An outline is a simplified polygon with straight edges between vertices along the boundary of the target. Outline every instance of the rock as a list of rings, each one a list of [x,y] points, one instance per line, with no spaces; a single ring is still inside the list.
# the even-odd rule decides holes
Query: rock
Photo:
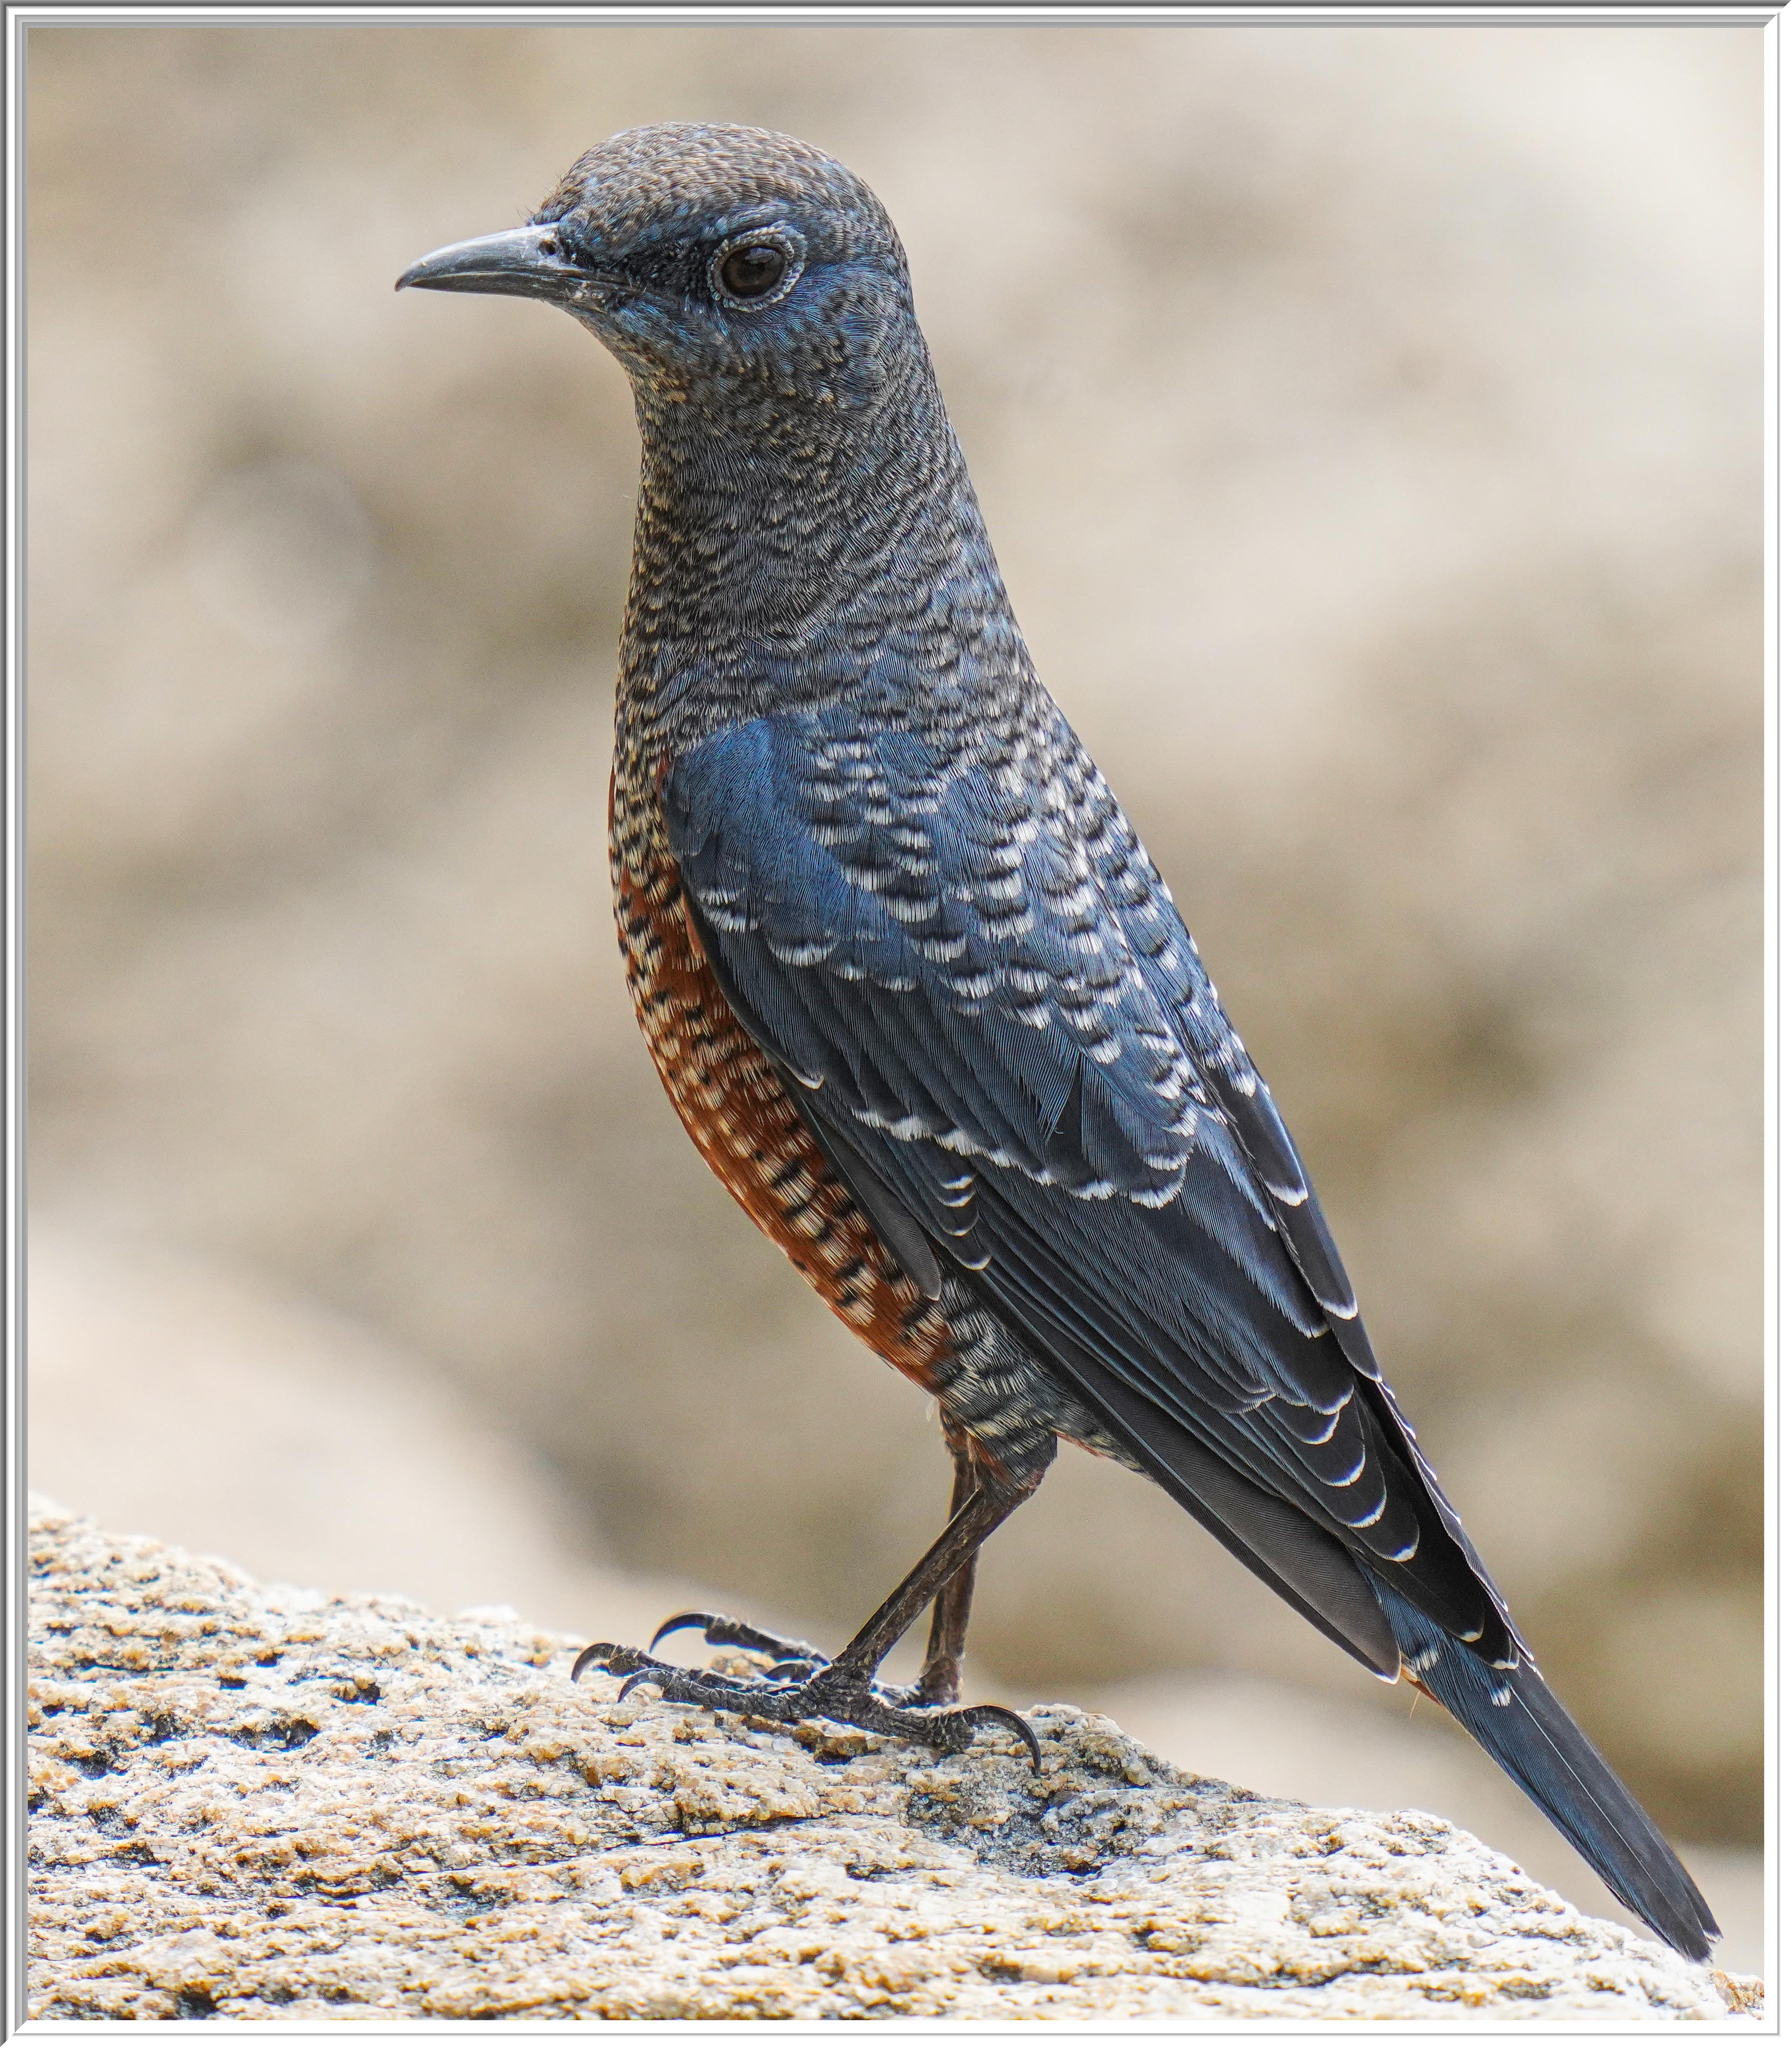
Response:
[[[489,1609],[445,1620],[407,1602],[260,1585],[227,1566],[46,1509],[33,1517],[30,1805],[34,2018],[673,2018],[1431,2019],[1457,2007],[1492,2019],[1713,2019],[1761,2008],[1759,1980],[1730,1979],[1565,1905],[1473,1839],[1428,1814],[1309,1808],[1175,1771],[1103,1719],[1061,1705],[1034,1709],[1046,1767],[1038,1778],[1004,1740],[948,1758],[816,1724],[791,1732],[568,1682],[572,1643]]]

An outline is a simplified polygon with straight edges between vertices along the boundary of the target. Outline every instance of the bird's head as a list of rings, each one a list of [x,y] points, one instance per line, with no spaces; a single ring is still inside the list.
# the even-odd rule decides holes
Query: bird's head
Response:
[[[580,157],[526,226],[440,249],[410,267],[398,285],[541,297],[571,312],[619,357],[647,409],[688,404],[713,429],[746,417],[762,432],[779,417],[813,427],[817,416],[843,417],[871,408],[917,347],[906,258],[888,215],[863,181],[820,150],[793,138],[743,126],[664,123],[623,131]]]

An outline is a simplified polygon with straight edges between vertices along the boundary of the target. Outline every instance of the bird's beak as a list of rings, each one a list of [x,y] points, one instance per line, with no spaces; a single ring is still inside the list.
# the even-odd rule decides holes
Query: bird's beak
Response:
[[[449,245],[421,258],[398,277],[395,290],[409,287],[540,297],[564,303],[580,285],[592,281],[590,270],[564,260],[552,227],[524,227]]]

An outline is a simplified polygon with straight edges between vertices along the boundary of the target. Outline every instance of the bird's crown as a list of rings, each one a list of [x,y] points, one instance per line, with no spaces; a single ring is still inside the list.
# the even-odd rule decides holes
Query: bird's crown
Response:
[[[587,152],[575,162],[532,219],[532,225],[553,226],[566,252],[601,266],[653,269],[654,258],[676,251],[708,258],[742,232],[782,224],[801,236],[804,269],[847,262],[867,262],[906,276],[901,244],[881,203],[860,179],[825,153],[800,139],[756,128],[727,124],[657,123],[623,131]],[[720,295],[748,304],[754,295],[727,293]]]

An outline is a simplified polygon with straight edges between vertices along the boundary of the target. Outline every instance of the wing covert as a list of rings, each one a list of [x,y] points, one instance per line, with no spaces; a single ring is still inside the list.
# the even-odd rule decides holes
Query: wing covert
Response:
[[[1044,746],[1012,731],[979,749],[940,749],[898,727],[867,731],[826,707],[758,720],[709,738],[675,762],[663,789],[667,826],[693,919],[728,999],[748,1030],[797,1081],[805,1111],[875,1215],[891,1203],[1047,1357],[1115,1375],[1212,1455],[1270,1495],[1291,1502],[1464,1639],[1503,1633],[1497,1600],[1382,1386],[1331,1238],[1276,1107],[1225,1018],[1166,890],[1100,778],[1060,719]]]

